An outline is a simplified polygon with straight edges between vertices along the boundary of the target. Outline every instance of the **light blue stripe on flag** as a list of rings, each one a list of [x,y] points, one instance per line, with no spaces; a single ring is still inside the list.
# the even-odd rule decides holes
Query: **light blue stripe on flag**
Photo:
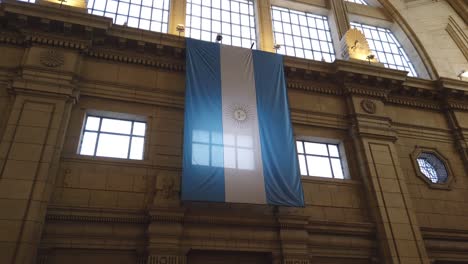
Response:
[[[283,57],[280,55],[258,51],[253,51],[253,58],[256,86],[257,105],[260,133],[260,139],[267,200],[268,204],[295,206],[304,206],[303,192],[300,177],[293,133],[290,117],[287,92],[285,83],[284,74]]]
[[[220,48],[218,44],[187,39],[186,62],[186,86],[185,107],[183,175],[182,188],[182,200],[225,202],[225,192],[223,150],[222,101],[221,97]]]

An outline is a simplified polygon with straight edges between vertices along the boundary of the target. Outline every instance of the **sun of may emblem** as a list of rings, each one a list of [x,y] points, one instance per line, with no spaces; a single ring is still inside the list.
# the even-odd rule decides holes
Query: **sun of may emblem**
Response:
[[[237,108],[239,109],[235,109],[234,114],[234,118],[239,122],[245,121],[247,118],[247,114],[245,110],[241,108]]]
[[[249,122],[252,117],[251,118],[250,111],[251,113],[250,108],[248,105],[234,104],[229,106],[226,112],[226,113],[229,117],[235,124],[237,127],[242,128],[245,124]]]

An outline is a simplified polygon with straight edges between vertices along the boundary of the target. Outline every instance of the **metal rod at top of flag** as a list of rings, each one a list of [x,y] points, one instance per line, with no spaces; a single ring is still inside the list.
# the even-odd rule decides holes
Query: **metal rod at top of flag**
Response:
[[[66,3],[67,1],[67,0],[58,0],[60,3],[60,9],[65,1]]]

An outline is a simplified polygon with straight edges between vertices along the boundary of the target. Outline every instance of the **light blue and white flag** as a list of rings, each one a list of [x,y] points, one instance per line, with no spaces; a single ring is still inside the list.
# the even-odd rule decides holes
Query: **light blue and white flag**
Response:
[[[182,200],[264,204],[295,206],[304,206],[303,195],[288,105],[283,66],[283,57],[276,54],[190,39],[187,39],[186,60],[186,85]]]

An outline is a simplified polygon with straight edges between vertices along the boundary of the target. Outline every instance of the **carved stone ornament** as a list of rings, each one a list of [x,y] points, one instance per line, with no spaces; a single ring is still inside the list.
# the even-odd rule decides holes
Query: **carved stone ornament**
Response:
[[[360,104],[361,104],[361,108],[367,113],[371,114],[375,114],[377,106],[376,105],[373,101],[368,99],[363,99],[365,100],[362,100]]]
[[[50,49],[49,49],[42,51],[40,54],[40,60],[41,64],[47,67],[53,67],[53,68],[61,66],[64,64],[64,55],[63,53],[56,50]]]
[[[341,41],[341,47],[343,58],[348,60],[351,59],[361,61],[367,61],[370,63],[378,63],[377,59],[372,53],[367,40],[364,34],[360,30],[353,28],[347,31]]]

